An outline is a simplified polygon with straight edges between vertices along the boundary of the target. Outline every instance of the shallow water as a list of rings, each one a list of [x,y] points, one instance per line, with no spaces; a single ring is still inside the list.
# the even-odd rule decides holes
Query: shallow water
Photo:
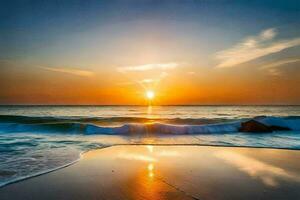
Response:
[[[190,144],[236,146],[266,147],[300,149],[300,106],[166,106],[154,107],[132,106],[0,106],[0,186],[12,181],[44,172],[63,166],[76,160],[80,157],[80,153],[92,149],[118,144]],[[242,133],[238,132],[238,127],[241,121],[263,115],[269,118],[261,118],[266,123],[281,124],[291,127],[292,131],[283,131],[265,134]]]

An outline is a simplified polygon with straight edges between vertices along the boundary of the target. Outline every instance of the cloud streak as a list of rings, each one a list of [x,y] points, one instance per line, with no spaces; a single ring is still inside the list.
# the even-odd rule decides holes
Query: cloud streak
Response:
[[[216,58],[219,62],[218,67],[222,68],[229,67],[233,67],[243,63],[271,54],[276,53],[289,48],[300,45],[300,38],[296,38],[288,40],[284,40],[276,41],[272,40],[277,36],[277,31],[273,28],[262,31],[259,35],[246,38],[241,42],[230,48],[216,53]]]
[[[158,63],[154,64],[149,64],[141,65],[131,66],[119,67],[116,69],[120,72],[138,72],[154,70],[167,70],[174,69],[179,66],[178,65],[177,63]]]
[[[68,68],[57,68],[45,67],[41,67],[42,69],[50,71],[63,73],[79,76],[86,77],[90,77],[94,75],[94,73],[90,71],[85,70],[81,70]]]
[[[260,68],[263,69],[267,69],[274,68],[284,65],[292,63],[299,62],[300,60],[300,59],[285,59],[287,60],[282,60],[275,62],[265,65],[262,67]]]
[[[271,63],[268,64],[261,67],[260,69],[265,70],[267,70],[268,71],[270,75],[277,76],[281,75],[282,74],[281,70],[278,69],[278,67],[293,63],[300,62],[300,59],[284,59],[286,60],[281,60]]]
[[[127,82],[119,83],[119,85],[133,85],[135,84],[140,86],[145,89],[147,89],[150,85],[153,88],[155,88],[159,83],[161,81],[168,76],[170,75],[166,72],[162,72],[158,75],[154,77],[156,78],[146,78],[141,80],[137,80],[133,79],[133,80]]]

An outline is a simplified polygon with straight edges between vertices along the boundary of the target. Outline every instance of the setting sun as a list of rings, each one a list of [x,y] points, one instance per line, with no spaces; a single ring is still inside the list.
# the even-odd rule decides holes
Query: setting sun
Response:
[[[153,91],[150,90],[146,92],[146,95],[147,99],[152,100],[154,98],[155,94]]]

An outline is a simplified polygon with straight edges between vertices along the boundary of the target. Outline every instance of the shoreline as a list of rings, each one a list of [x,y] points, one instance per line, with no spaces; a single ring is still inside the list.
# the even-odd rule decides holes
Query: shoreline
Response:
[[[140,144],[129,144],[123,143],[125,144],[116,144],[108,146],[104,146],[101,148],[90,149],[82,152],[80,152],[78,159],[64,165],[38,173],[31,175],[23,177],[22,177],[0,184],[0,190],[5,187],[10,185],[13,184],[31,179],[40,176],[54,172],[61,169],[66,168],[80,162],[85,154],[91,151],[104,150],[102,149],[111,148],[117,146],[186,146],[213,147],[218,147],[222,148],[226,147],[231,148],[237,148],[258,149],[262,149],[279,150],[296,151],[300,151],[300,149],[287,148],[273,147],[265,147],[245,146],[240,146],[220,145],[200,144],[179,144],[181,143],[173,144],[167,144],[169,143],[161,144],[144,143]]]
[[[78,161],[61,169],[1,187],[0,194],[1,199],[55,199],[64,197],[64,199],[80,199],[84,198],[93,199],[145,199],[204,199],[233,199],[244,197],[251,199],[271,199],[281,198],[286,195],[283,191],[289,190],[289,197],[296,198],[300,196],[300,192],[296,189],[300,186],[300,170],[299,151],[290,150],[257,148],[186,145],[136,145],[117,145],[85,152]],[[237,187],[240,192],[236,194]]]

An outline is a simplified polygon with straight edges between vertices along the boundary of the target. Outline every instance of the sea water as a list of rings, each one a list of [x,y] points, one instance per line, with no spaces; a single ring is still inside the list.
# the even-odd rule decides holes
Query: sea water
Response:
[[[278,148],[300,149],[300,106],[151,106],[31,106],[0,106],[0,186],[19,180],[57,169],[77,161],[80,157],[81,153],[92,149],[101,148],[119,144],[168,144],[238,146]],[[250,119],[254,119],[267,125],[276,125],[290,128],[290,131],[278,131],[271,133],[243,133],[238,131],[242,122]]]

